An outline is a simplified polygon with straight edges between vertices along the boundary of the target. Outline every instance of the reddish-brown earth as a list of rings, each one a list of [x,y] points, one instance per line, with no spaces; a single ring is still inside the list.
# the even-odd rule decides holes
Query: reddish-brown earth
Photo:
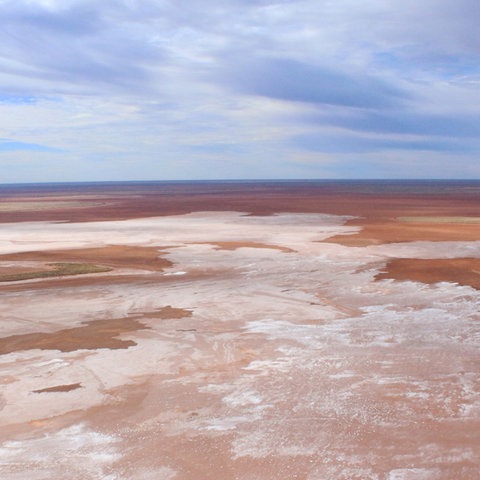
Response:
[[[469,216],[480,217],[480,192],[471,186],[459,187],[418,187],[414,185],[410,188],[377,188],[372,188],[370,184],[329,183],[318,185],[311,183],[260,183],[254,184],[169,184],[153,186],[106,186],[90,187],[89,194],[85,195],[85,187],[79,187],[82,197],[74,186],[66,187],[58,186],[55,193],[33,187],[14,193],[8,191],[0,192],[1,205],[10,205],[9,209],[0,210],[0,222],[39,221],[68,221],[77,222],[111,220],[180,214],[203,211],[237,211],[260,215],[269,215],[280,212],[317,213],[327,213],[365,217],[366,223],[380,223],[400,217],[417,216]],[[72,197],[77,200],[74,209],[64,203]],[[24,203],[29,207],[15,210],[15,205]],[[31,204],[36,202],[40,205],[35,209]],[[102,205],[91,204],[101,200]],[[59,206],[53,209],[56,202]]]
[[[1,255],[0,262],[21,262],[28,261],[48,263],[65,262],[92,263],[114,268],[127,268],[157,271],[161,271],[173,264],[161,256],[163,252],[157,247],[146,247],[119,245],[110,245],[101,247],[80,249],[58,250],[53,250],[25,252]],[[11,272],[15,272],[15,268],[13,265]],[[4,268],[5,274],[8,268]]]
[[[130,340],[122,340],[118,338],[121,334],[149,328],[140,321],[145,315],[151,318],[170,319],[188,317],[192,312],[167,306],[160,310],[139,316],[116,319],[101,320],[91,321],[80,327],[59,330],[51,333],[34,333],[0,338],[0,355],[26,350],[36,349],[47,350],[56,350],[67,352],[84,349],[93,350],[102,348],[115,349],[123,349],[137,344]]]
[[[377,280],[392,278],[398,280],[408,280],[432,284],[440,282],[452,282],[472,287],[480,291],[480,259],[476,258],[433,259],[422,259],[399,258],[388,261],[384,271],[376,275]]]
[[[36,390],[32,391],[35,393],[39,393],[58,392],[67,392],[81,388],[81,383],[74,383],[76,384],[62,385],[54,386]]]
[[[450,223],[448,222],[437,223],[429,222],[410,222],[399,219],[368,216],[368,217],[348,222],[349,225],[362,227],[360,231],[353,235],[340,235],[334,236],[326,241],[341,244],[347,246],[365,246],[386,243],[408,242],[415,241],[472,241],[480,239],[480,224],[462,224],[454,221]],[[459,209],[460,217],[462,211]]]

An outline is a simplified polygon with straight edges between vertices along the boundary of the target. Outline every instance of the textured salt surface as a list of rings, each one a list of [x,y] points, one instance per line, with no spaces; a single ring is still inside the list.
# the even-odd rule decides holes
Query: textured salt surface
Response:
[[[0,253],[123,245],[158,247],[173,266],[162,271],[127,277],[123,283],[69,285],[26,281],[22,290],[3,290],[0,311],[0,337],[39,332],[50,333],[81,326],[83,322],[137,317],[148,328],[120,333],[119,339],[136,343],[125,349],[19,350],[0,356],[2,387],[0,401],[0,478],[163,479],[235,478],[240,480],[283,478],[315,480],[452,480],[477,480],[480,467],[480,330],[478,314],[479,291],[446,282],[430,285],[410,281],[374,280],[389,258],[433,258],[480,257],[480,242],[418,242],[353,248],[321,241],[334,234],[354,232],[357,228],[341,226],[347,218],[328,215],[281,214],[262,218],[233,212],[209,213],[168,217],[79,224],[7,224],[0,231]],[[161,319],[154,313],[169,305],[192,314]],[[49,386],[82,385],[69,391],[45,391]],[[219,249],[226,241],[251,247]],[[257,248],[254,244],[269,245],[282,248]]]

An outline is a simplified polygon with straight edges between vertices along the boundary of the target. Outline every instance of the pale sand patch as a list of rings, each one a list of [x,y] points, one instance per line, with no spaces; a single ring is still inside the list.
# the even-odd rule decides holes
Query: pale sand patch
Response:
[[[117,475],[110,475],[107,468],[121,456],[116,449],[117,439],[113,436],[99,433],[88,429],[84,424],[76,424],[47,436],[25,441],[13,441],[5,442],[0,448],[0,457],[4,479],[20,479],[24,473],[19,469],[19,465],[24,465],[29,473],[27,478],[38,479],[57,479],[73,477],[89,479],[95,478],[109,480],[119,479]]]
[[[267,217],[255,217],[236,212],[208,212],[174,216],[120,221],[68,224],[63,223],[31,222],[8,224],[3,224],[0,233],[0,254],[53,250],[100,247],[111,245],[151,247],[161,247],[187,243],[236,242],[255,242],[275,245],[295,249],[296,242],[303,246],[308,239],[322,240],[340,232],[355,232],[359,228],[342,226],[347,217],[316,214],[280,214]]]

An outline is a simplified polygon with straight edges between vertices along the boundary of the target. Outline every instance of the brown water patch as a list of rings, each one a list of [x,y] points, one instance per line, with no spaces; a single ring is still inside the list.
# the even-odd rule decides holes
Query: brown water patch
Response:
[[[159,318],[179,318],[191,315],[191,311],[168,306],[153,312],[146,312],[137,316],[117,319],[97,320],[82,323],[82,326],[47,333],[43,332],[17,335],[0,338],[0,355],[21,351],[34,349],[49,350],[58,350],[64,352],[69,352],[83,349],[94,350],[102,348],[115,349],[125,349],[138,344],[134,341],[118,339],[118,336],[122,334],[151,328],[138,320],[152,316]]]
[[[227,241],[222,241],[218,242],[197,242],[193,244],[200,245],[205,244],[210,245],[214,245],[216,250],[227,250],[232,251],[241,248],[271,249],[278,250],[287,253],[293,253],[296,251],[284,246],[268,244],[256,242]]]
[[[466,286],[470,286],[480,291],[480,259],[474,258],[432,259],[397,258],[389,261],[386,265],[384,271],[375,276],[375,280],[390,279],[409,281],[416,281],[429,284],[433,284],[439,282],[451,282]]]
[[[101,264],[103,266],[113,268],[134,268],[152,271],[162,271],[166,268],[170,267],[174,264],[160,256],[165,252],[159,247],[149,247],[118,245],[108,245],[103,247],[99,247],[65,250],[35,251],[1,255],[0,261],[36,261],[40,262],[91,263]]]
[[[81,383],[74,383],[76,384],[61,385],[35,390],[34,389],[33,393],[38,393],[59,392],[67,392],[81,388]]]

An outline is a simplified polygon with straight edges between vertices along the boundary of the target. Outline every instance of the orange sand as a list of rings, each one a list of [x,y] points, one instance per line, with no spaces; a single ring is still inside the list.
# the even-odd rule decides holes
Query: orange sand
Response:
[[[69,352],[82,349],[93,350],[102,348],[115,349],[123,349],[138,344],[131,340],[122,340],[117,337],[123,334],[149,328],[138,320],[146,316],[163,319],[170,318],[181,318],[191,315],[189,311],[168,306],[159,311],[151,312],[139,316],[116,319],[100,320],[85,322],[84,326],[60,330],[55,332],[47,333],[33,333],[0,338],[0,355],[21,351],[34,349],[49,350],[58,350],[64,352]]]
[[[110,245],[105,247],[63,250],[52,250],[33,252],[28,252],[0,255],[0,261],[35,261],[47,263],[62,262],[94,263],[113,268],[128,268],[155,271],[162,271],[166,268],[172,266],[171,262],[161,257],[162,252],[161,248],[119,245]],[[16,273],[15,267],[10,267],[12,269],[11,273]]]
[[[480,259],[474,258],[432,259],[420,259],[398,258],[388,261],[384,272],[377,274],[375,278],[378,280],[390,278],[397,280],[406,280],[417,281],[429,284],[433,284],[439,282],[452,282],[472,287],[480,291]]]

